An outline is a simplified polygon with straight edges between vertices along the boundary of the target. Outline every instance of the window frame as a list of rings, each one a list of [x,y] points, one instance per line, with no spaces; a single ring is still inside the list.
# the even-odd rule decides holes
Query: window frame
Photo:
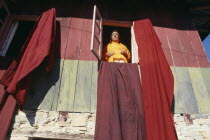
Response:
[[[3,48],[4,42],[8,36],[9,33],[15,23],[19,21],[37,21],[39,17],[40,16],[26,15],[19,15],[11,14],[10,16],[9,14],[7,21],[5,21],[5,22],[2,26],[0,33],[0,54],[3,54],[0,56],[5,56],[6,52],[8,49],[10,45],[7,45],[9,46]]]
[[[102,50],[103,44],[102,37],[103,27],[102,23],[103,25],[103,20],[101,15],[96,5],[95,4],[93,11],[92,29],[91,42],[90,49],[91,51],[99,61],[102,59]],[[94,40],[96,39],[99,44],[98,49],[99,50],[95,50],[95,44]],[[99,32],[99,37],[95,34],[95,30],[96,26],[98,26],[99,30],[100,34]],[[99,17],[100,21],[100,25],[97,25],[96,20],[96,17]]]
[[[131,29],[131,51],[131,55],[135,54],[135,58],[135,59],[131,59],[131,63],[139,63],[138,58],[138,52],[136,52],[137,45],[135,40],[135,36],[133,36],[134,34],[132,33],[133,31],[133,22],[129,21],[125,21],[109,20],[103,19],[96,5],[95,4],[93,11],[93,15],[92,32],[90,48],[91,51],[100,62],[102,58],[103,41],[102,35],[103,33],[103,26],[111,26],[122,27],[126,27]],[[100,36],[98,40],[99,44],[98,50],[94,50],[94,40],[96,37],[95,33],[96,19],[97,16],[101,19],[100,24]],[[135,49],[135,50],[132,49],[136,48]],[[130,57],[133,58],[134,58],[134,57]]]

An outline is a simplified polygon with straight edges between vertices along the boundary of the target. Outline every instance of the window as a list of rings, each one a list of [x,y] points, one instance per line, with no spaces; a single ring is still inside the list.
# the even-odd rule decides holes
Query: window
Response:
[[[114,29],[119,30],[121,43],[125,45],[129,50],[131,54],[131,62],[134,63],[138,63],[138,56],[137,47],[133,31],[133,23],[128,21],[124,21],[106,20],[102,19],[101,15],[100,15],[99,11],[96,6],[94,6],[93,17],[92,35],[91,44],[91,50],[93,53],[98,59],[100,61],[101,59],[103,47],[109,43],[110,41],[110,34]]]
[[[111,38],[110,40],[110,35],[113,30],[117,30],[119,32],[120,36],[120,42],[126,46],[129,50],[131,53],[131,28],[127,27],[112,26],[110,25],[103,25],[103,47],[107,45],[110,42]]]
[[[93,17],[92,33],[91,43],[91,47],[90,49],[93,53],[98,59],[99,60],[101,60],[102,56],[102,44],[103,46],[102,41],[102,18],[96,6],[94,6]]]
[[[15,17],[10,17],[12,18],[12,23],[9,25],[7,25],[11,27],[6,27],[9,29],[7,33],[6,31],[3,36],[5,36],[5,39],[1,39],[3,42],[1,44],[0,56],[10,56],[14,57],[18,56],[19,52],[20,52],[21,48],[26,40],[32,29],[35,23],[35,21],[25,20],[20,20],[13,18]]]

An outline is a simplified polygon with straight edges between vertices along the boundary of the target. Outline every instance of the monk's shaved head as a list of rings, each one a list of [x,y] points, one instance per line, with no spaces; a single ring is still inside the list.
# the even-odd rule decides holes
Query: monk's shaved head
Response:
[[[111,33],[111,37],[110,35],[112,41],[119,41],[120,37],[120,35],[118,31],[117,30],[113,30]]]

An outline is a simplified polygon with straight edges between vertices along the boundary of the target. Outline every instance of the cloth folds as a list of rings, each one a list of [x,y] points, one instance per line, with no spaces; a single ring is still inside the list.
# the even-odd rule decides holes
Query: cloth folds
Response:
[[[102,61],[100,67],[98,75],[98,83],[97,106],[96,122],[95,133],[95,140],[144,140],[145,138],[144,117],[144,113],[142,101],[140,81],[139,73],[137,64],[116,63],[106,62]]]
[[[55,50],[54,44],[56,32],[56,21],[55,10],[54,8],[42,14],[37,23],[33,29],[33,34],[30,35],[21,50],[20,54],[17,59],[13,61],[9,68],[0,81],[0,83],[4,85],[6,87],[6,91],[14,95],[20,108],[23,108],[26,98],[26,94],[28,91],[30,86],[31,80],[31,72],[41,64],[44,63],[45,67],[46,67],[46,71],[50,71],[52,69],[54,61],[54,48]]]
[[[42,14],[33,29],[31,33],[24,44],[19,55],[16,59],[12,61],[11,65],[5,70],[3,75],[1,70],[5,68],[0,69],[0,99],[0,140],[5,140],[12,118],[16,105],[17,103],[22,110],[26,99],[27,92],[29,91],[31,80],[31,76],[36,68],[41,65],[44,66],[47,72],[51,71],[53,67],[54,61],[55,40],[56,32],[56,19],[55,10],[54,8]],[[5,86],[5,91],[3,87],[3,86]]]
[[[146,19],[147,20],[134,21],[134,29],[136,40],[138,47],[138,51],[140,59],[141,74],[142,84],[142,92],[144,104],[145,118],[146,136],[146,140],[177,140],[177,136],[176,133],[172,114],[171,110],[172,110],[173,95],[174,89],[174,81],[173,77],[172,72],[161,47],[161,44],[155,32],[152,24],[150,20]]]
[[[11,95],[2,90],[0,91],[0,100],[1,104],[0,105],[0,140],[5,140],[6,138],[7,132],[9,128],[10,124],[12,120],[16,105],[16,101],[14,97]]]

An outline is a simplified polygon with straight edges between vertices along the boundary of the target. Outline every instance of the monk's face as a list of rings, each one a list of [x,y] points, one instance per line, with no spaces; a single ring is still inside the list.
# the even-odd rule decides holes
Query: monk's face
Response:
[[[119,39],[119,33],[117,32],[112,32],[111,39],[112,37],[112,41],[118,41]]]

